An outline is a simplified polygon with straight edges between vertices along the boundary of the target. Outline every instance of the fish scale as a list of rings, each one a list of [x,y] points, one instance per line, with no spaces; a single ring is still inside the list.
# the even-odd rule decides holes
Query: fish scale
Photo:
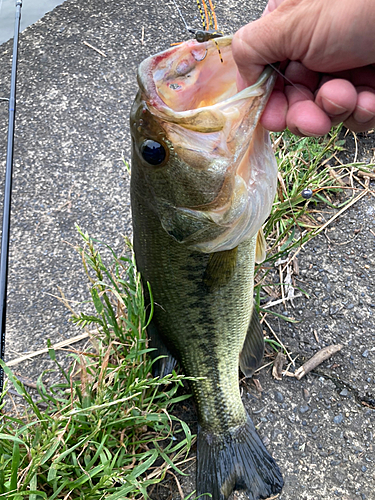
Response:
[[[192,383],[191,387],[202,419],[201,424],[219,432],[225,431],[247,418],[240,396],[238,381],[238,358],[244,342],[252,310],[253,280],[255,237],[239,245],[237,267],[229,287],[208,292],[202,281],[210,255],[193,251],[183,247],[169,236],[163,229],[153,211],[134,196],[132,200],[132,209],[134,224],[134,248],[138,268],[142,270],[142,280],[151,284],[155,309],[153,321],[162,338],[173,354],[177,352],[186,376],[207,377],[198,383]],[[233,307],[227,307],[232,301],[234,292],[238,299]],[[186,349],[186,345],[197,345],[197,349]],[[142,224],[136,224],[141,220]]]

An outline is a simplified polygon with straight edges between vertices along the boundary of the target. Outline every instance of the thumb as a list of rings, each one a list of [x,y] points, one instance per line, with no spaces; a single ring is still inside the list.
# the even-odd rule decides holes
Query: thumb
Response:
[[[255,83],[266,65],[289,59],[298,59],[295,49],[291,51],[289,47],[293,47],[294,33],[298,29],[298,25],[295,7],[300,2],[293,0],[286,0],[279,7],[263,16],[259,19],[241,28],[234,36],[232,42],[232,50],[233,56],[238,68],[238,86],[240,90]],[[298,53],[302,49],[297,43]]]

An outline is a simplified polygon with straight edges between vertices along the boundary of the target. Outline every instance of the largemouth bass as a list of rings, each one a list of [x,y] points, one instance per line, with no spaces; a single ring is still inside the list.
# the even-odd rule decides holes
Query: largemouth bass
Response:
[[[139,91],[131,111],[132,152],[131,197],[136,263],[142,277],[147,300],[147,281],[151,286],[155,307],[148,333],[151,345],[167,357],[157,360],[156,371],[161,374],[171,371],[175,358],[179,361],[186,375],[203,379],[190,384],[198,414],[197,472],[197,494],[210,493],[214,500],[226,500],[234,489],[244,489],[251,500],[266,498],[281,491],[283,481],[277,466],[260,439],[241,401],[238,379],[238,364],[246,376],[251,376],[262,360],[264,349],[263,333],[253,303],[254,260],[256,252],[262,254],[264,241],[258,233],[271,208],[276,189],[277,167],[268,136],[258,122],[274,83],[274,74],[267,69],[255,85],[237,93],[236,84],[236,68],[231,52],[231,36],[218,39],[224,64],[220,60],[215,43],[190,41],[149,58],[141,63],[138,73]]]

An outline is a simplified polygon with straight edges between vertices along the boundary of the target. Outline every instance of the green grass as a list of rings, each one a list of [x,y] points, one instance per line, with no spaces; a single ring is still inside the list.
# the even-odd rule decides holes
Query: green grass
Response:
[[[276,157],[279,168],[279,179],[277,193],[271,214],[265,225],[264,230],[270,250],[267,261],[274,261],[297,245],[301,245],[317,234],[320,224],[311,215],[311,210],[322,202],[328,204],[333,208],[340,208],[350,201],[349,199],[337,205],[331,201],[331,196],[338,193],[342,194],[344,185],[338,184],[337,178],[345,177],[354,164],[346,164],[338,163],[337,156],[344,148],[345,140],[339,139],[341,126],[334,128],[328,136],[321,138],[302,138],[295,136],[288,131],[278,134],[273,134],[274,143],[277,144]],[[306,201],[301,194],[305,188],[310,188],[314,195]],[[335,167],[330,165],[332,159],[336,163]]]
[[[55,363],[61,380],[48,388],[44,381],[50,373],[41,373],[37,383],[39,398],[36,402],[8,368],[2,364],[9,379],[24,401],[26,410],[19,415],[16,408],[0,414],[0,498],[17,500],[64,499],[128,499],[147,498],[147,489],[164,478],[169,468],[178,474],[194,440],[187,425],[171,414],[172,405],[189,396],[178,396],[176,392],[186,378],[174,373],[162,379],[153,378],[145,331],[147,317],[140,282],[129,248],[129,255],[117,256],[108,246],[100,244],[79,230],[83,244],[78,250],[90,285],[90,296],[83,309],[91,308],[91,312],[73,313],[73,322],[82,328],[90,330],[90,345],[84,352],[74,351],[70,352],[71,364],[67,370],[59,364],[55,350],[49,345],[49,356]],[[321,225],[314,213],[322,202],[341,207],[350,201],[350,195],[345,197],[345,184],[337,181],[364,166],[360,164],[341,164],[335,157],[344,148],[337,129],[324,139],[298,138],[287,132],[272,137],[278,146],[276,154],[279,165],[279,181],[277,195],[272,212],[264,228],[270,251],[265,262],[256,269],[256,302],[260,307],[260,298],[272,290],[278,292],[284,284],[271,282],[270,277],[276,259],[290,255],[320,231]],[[300,194],[305,187],[313,190],[313,197],[306,201]],[[285,348],[278,342],[269,339],[270,346],[277,351]],[[104,264],[101,254],[110,255],[110,264]],[[337,202],[334,197],[337,192],[341,197]]]
[[[343,164],[339,158],[340,153],[345,150],[345,140],[339,138],[342,126],[338,126],[328,135],[322,138],[302,138],[295,136],[288,131],[277,134],[272,134],[273,142],[276,147],[276,156],[279,168],[278,188],[272,211],[264,227],[265,234],[268,246],[268,253],[265,262],[257,267],[256,290],[259,306],[259,295],[265,286],[281,287],[282,283],[271,283],[267,281],[268,273],[278,259],[283,258],[291,254],[321,231],[322,223],[318,218],[321,208],[327,206],[338,209],[342,209],[351,202],[355,196],[351,187],[344,182],[352,174],[359,170],[366,171],[371,165],[366,166],[362,163],[351,163]],[[312,189],[313,196],[307,200],[302,197],[302,191],[306,188]]]
[[[26,413],[21,415],[1,414],[0,445],[0,498],[17,500],[23,498],[32,500],[47,499],[104,499],[147,498],[146,489],[165,476],[168,467],[180,472],[176,464],[185,459],[194,439],[187,425],[169,413],[169,408],[175,403],[190,396],[176,396],[176,391],[185,378],[174,373],[161,379],[151,377],[151,364],[146,341],[146,315],[140,281],[131,257],[113,255],[111,267],[105,265],[94,241],[80,231],[84,244],[79,250],[91,287],[91,302],[96,310],[94,314],[74,314],[73,321],[83,327],[96,326],[98,333],[92,337],[91,348],[86,352],[72,352],[72,366],[66,371],[57,361],[55,351],[50,347],[49,354],[61,375],[62,381],[48,388],[43,381],[47,374],[43,373],[38,380],[39,401],[35,402],[24,387],[3,363],[3,368],[17,391],[26,401]]]
[[[284,299],[289,285],[285,282],[288,270],[293,277],[292,285],[296,293],[308,294],[298,286],[294,280],[293,262],[302,246],[322,231],[324,221],[319,219],[322,211],[328,207],[336,209],[345,210],[357,195],[350,181],[358,170],[369,171],[373,165],[355,162],[343,163],[340,159],[345,152],[345,139],[342,139],[342,125],[333,129],[327,136],[320,138],[302,138],[295,136],[288,131],[271,135],[279,168],[277,192],[271,213],[263,228],[267,240],[268,250],[266,261],[256,267],[255,282],[255,303],[263,318],[269,314],[285,321],[296,322],[292,315],[286,316],[276,310],[262,307],[261,300],[269,302]],[[266,336],[266,341],[272,349],[287,352],[286,347]],[[308,187],[314,194],[307,200],[302,197],[302,191]],[[277,271],[275,264],[279,259],[288,260],[287,264],[279,265]],[[355,187],[362,189],[361,185],[357,182]],[[287,307],[287,300],[283,306]]]

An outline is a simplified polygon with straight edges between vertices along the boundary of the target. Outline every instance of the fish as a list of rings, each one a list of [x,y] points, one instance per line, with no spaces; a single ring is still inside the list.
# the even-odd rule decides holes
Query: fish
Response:
[[[275,73],[267,67],[255,85],[238,92],[236,85],[236,68],[231,49],[232,35],[201,43],[191,40],[145,59],[138,68],[139,90],[131,110],[130,123],[132,142],[131,182],[130,186],[133,230],[133,246],[137,267],[142,279],[146,306],[151,302],[148,283],[151,289],[154,311],[148,327],[149,346],[153,349],[155,375],[162,376],[172,371],[177,360],[187,376],[195,378],[190,385],[198,416],[196,495],[211,493],[213,500],[226,500],[235,489],[244,490],[250,500],[264,499],[281,492],[283,481],[280,470],[261,440],[241,400],[238,380],[239,366],[246,377],[250,377],[259,366],[264,355],[264,336],[253,301],[254,261],[264,259],[266,245],[261,227],[270,212],[276,191],[277,167],[268,134],[258,122],[274,85]],[[220,48],[222,64],[216,46]]]

